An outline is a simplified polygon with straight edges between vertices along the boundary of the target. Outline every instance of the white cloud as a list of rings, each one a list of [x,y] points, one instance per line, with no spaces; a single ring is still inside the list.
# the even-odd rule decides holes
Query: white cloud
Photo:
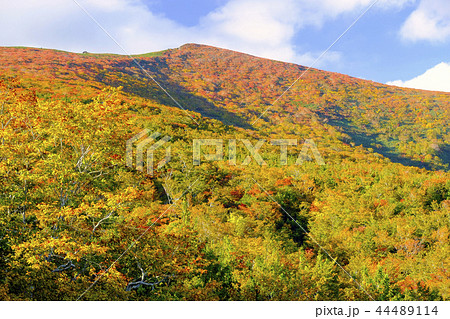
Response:
[[[401,37],[406,40],[413,41],[425,40],[439,42],[447,41],[450,37],[450,1],[446,0],[422,0],[416,10],[412,12],[401,28],[400,33]]]
[[[299,30],[303,23],[301,12],[301,8],[296,1],[290,0],[232,0],[220,8],[204,17],[198,27],[201,42],[228,48],[256,55],[279,60],[295,62],[306,62],[305,56],[297,53],[297,50],[292,42],[295,34]]]
[[[273,59],[310,65],[322,52],[306,52],[294,44],[294,37],[303,28],[310,26],[320,27],[327,21],[345,13],[357,14],[374,0],[339,0],[230,0],[219,8],[203,17],[198,25],[191,27],[184,26],[163,16],[151,12],[142,0],[76,0],[130,53],[142,53],[176,47],[188,42],[203,43],[231,49]],[[20,45],[52,48],[78,52],[82,51],[124,53],[76,4],[74,0],[28,0],[14,1],[0,0],[2,2],[0,14],[0,45]],[[401,6],[413,0],[380,0],[379,6],[384,7]],[[339,52],[328,52],[316,67],[339,60]]]
[[[0,45],[10,46],[14,45],[44,47],[78,52],[82,51],[124,53],[77,5],[75,1],[69,0],[60,1],[56,0],[31,0],[11,1],[1,0],[0,19]],[[140,0],[77,0],[117,41],[131,53],[147,52],[175,46],[184,43],[183,39],[189,38],[189,30],[166,18],[152,13]]]
[[[294,35],[301,29],[308,26],[320,27],[328,20],[333,19],[342,14],[361,10],[371,4],[375,0],[318,0],[314,1],[306,0],[230,0],[227,4],[206,16],[202,21],[199,34],[203,34],[202,30],[209,30],[206,37],[200,38],[203,42],[274,59],[308,65],[312,64],[322,52],[298,52],[302,49],[297,47],[293,44]],[[403,5],[412,0],[380,0],[379,6],[384,8]],[[337,62],[341,55],[337,52],[328,52],[316,66],[320,66],[325,62]]]
[[[428,90],[450,92],[450,64],[443,62],[428,70],[424,73],[410,80],[406,81],[396,80],[398,81],[387,82],[388,85],[394,85],[396,86],[412,88]]]
[[[357,10],[362,10],[366,8],[375,2],[374,0],[317,0],[320,4],[324,10],[321,10],[328,16],[336,16],[345,12],[351,12]],[[385,10],[388,9],[390,10],[394,8],[401,8],[407,5],[415,2],[417,0],[379,0],[375,3],[375,7]]]

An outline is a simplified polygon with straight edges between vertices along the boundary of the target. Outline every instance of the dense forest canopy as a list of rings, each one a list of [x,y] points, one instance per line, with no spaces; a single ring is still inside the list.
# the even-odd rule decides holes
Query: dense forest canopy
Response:
[[[176,49],[136,57],[102,54],[83,54],[28,48],[0,48],[0,300],[448,300],[450,296],[450,218],[450,94],[398,88],[324,71],[264,59],[208,46],[189,44]],[[126,164],[126,142],[144,130],[159,134],[155,141],[170,136],[165,146],[154,150],[155,159],[163,159],[170,144],[171,159],[150,175]],[[193,161],[193,140],[223,140],[223,160],[209,160],[205,155],[215,153],[215,145],[204,146],[199,162]],[[273,140],[294,140],[298,143],[289,145],[284,163],[280,161],[280,145]],[[319,163],[310,149],[305,151],[305,141],[311,141],[325,163]],[[266,164],[262,167],[251,152],[261,140],[266,142],[257,151]],[[230,164],[230,153],[237,154]],[[289,91],[285,90],[298,79]]]

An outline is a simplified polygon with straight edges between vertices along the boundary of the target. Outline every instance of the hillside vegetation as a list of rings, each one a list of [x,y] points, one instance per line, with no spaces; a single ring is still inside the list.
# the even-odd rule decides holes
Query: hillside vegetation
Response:
[[[26,48],[0,48],[0,300],[423,300],[448,300],[450,296],[450,216],[450,94],[397,88],[333,73],[302,67],[202,45],[189,44],[178,48],[132,58],[118,55],[74,53]],[[170,137],[171,161],[151,175],[126,165],[126,141],[145,129]],[[194,139],[223,139],[224,160],[208,161],[204,154],[214,152],[214,147],[202,149],[201,163],[193,162]],[[280,161],[280,146],[272,141],[288,138],[299,142],[289,147],[285,161]],[[259,151],[266,165],[260,167],[244,143],[255,145],[265,139]],[[305,140],[313,140],[325,164],[318,163],[313,154],[304,152]],[[230,163],[230,141],[236,141],[236,164]],[[166,149],[155,150],[155,158],[162,159]],[[302,76],[288,92],[278,98],[298,77]],[[155,82],[170,92],[171,99]]]

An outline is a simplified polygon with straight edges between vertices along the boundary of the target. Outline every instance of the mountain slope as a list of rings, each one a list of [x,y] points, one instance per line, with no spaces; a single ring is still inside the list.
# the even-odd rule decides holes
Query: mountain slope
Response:
[[[305,127],[310,127],[307,135],[315,135],[312,126],[319,136],[333,129],[342,133],[341,140],[348,144],[361,145],[385,156],[396,162],[426,168],[447,169],[450,162],[450,94],[392,87],[339,74],[312,69],[306,71],[305,67],[258,58],[232,51],[194,44],[189,44],[177,49],[167,50],[154,57],[136,57],[136,61],[124,56],[110,55],[80,55],[63,52],[2,48],[1,69],[14,71],[35,82],[40,81],[39,85],[54,89],[60,83],[72,83],[71,90],[64,84],[62,94],[72,96],[80,93],[74,88],[81,85],[88,89],[92,87],[121,86],[130,94],[155,100],[167,105],[177,106],[147,75],[154,77],[184,108],[235,126],[251,129],[255,121],[255,128],[269,133],[275,126],[284,131],[305,131]],[[290,90],[284,92],[294,83]]]
[[[0,47],[0,300],[449,300],[450,268],[450,173],[444,170],[432,170],[395,163],[377,152],[384,153],[394,160],[431,168],[444,168],[448,133],[448,94],[394,88],[333,73],[310,69],[266,114],[264,110],[304,71],[304,67],[261,59],[230,51],[195,44],[135,58],[144,71],[131,58],[117,55],[75,54],[61,51]],[[154,159],[163,159],[170,147],[171,160],[148,175],[136,168],[136,144],[131,167],[126,161],[127,141],[144,130],[160,134]],[[192,157],[195,139],[224,141],[202,148],[200,162]],[[316,153],[304,148],[306,139],[312,139],[325,162],[316,161]],[[283,160],[279,139],[297,140],[297,145],[290,145]],[[148,75],[162,84],[186,111],[167,96]],[[222,145],[223,160],[205,157]],[[254,151],[258,147],[265,166],[259,164]]]
[[[262,123],[256,123],[257,126],[279,125],[284,122],[304,124],[313,118],[322,124],[327,124],[347,134],[354,144],[372,148],[393,160],[412,165],[441,168],[448,167],[449,161],[450,94],[397,88],[362,80],[339,74],[312,69],[307,71],[304,67],[256,58],[230,51],[195,45],[187,45],[173,52],[168,52],[166,62],[174,82],[179,83],[192,93],[206,97],[220,106],[244,118],[248,123],[252,123],[262,115]],[[284,92],[300,77],[288,92]]]

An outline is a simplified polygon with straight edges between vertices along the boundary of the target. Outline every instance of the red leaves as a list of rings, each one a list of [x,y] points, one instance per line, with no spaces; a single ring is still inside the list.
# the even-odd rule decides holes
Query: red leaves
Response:
[[[237,188],[239,189],[232,190],[230,193],[230,194],[232,197],[234,201],[239,201],[245,194],[245,190],[241,189]]]
[[[292,178],[290,177],[286,178],[285,178],[281,180],[277,180],[275,183],[275,186],[289,186],[293,185],[292,182]]]
[[[385,206],[389,203],[385,200],[383,199],[379,201],[375,201],[374,203],[374,207],[376,208]]]

